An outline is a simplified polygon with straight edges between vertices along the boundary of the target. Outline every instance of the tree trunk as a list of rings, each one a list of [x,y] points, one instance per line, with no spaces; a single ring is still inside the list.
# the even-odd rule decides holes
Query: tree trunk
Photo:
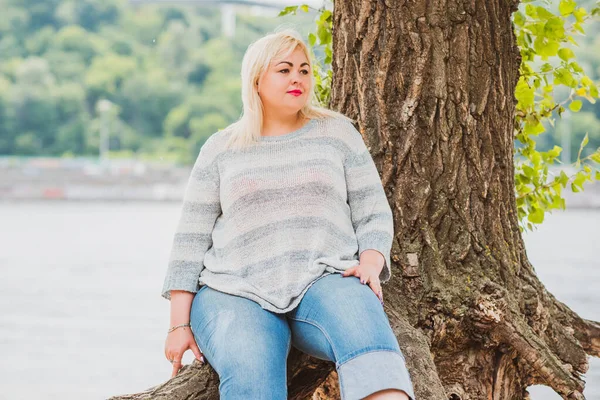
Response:
[[[600,324],[584,320],[546,291],[527,258],[517,219],[514,183],[513,155],[515,99],[514,93],[521,59],[512,28],[511,16],[519,2],[508,0],[469,1],[447,0],[347,0],[335,2],[333,25],[333,81],[330,107],[356,119],[379,170],[395,216],[396,240],[392,248],[393,278],[383,287],[387,314],[406,357],[418,399],[479,399],[502,400],[528,398],[527,387],[538,383],[550,386],[565,399],[583,399],[583,374],[588,370],[587,354],[600,356]],[[290,399],[325,398],[339,398],[334,365],[306,356],[293,348],[287,363]],[[218,377],[210,366],[186,366],[175,378],[147,392],[113,399],[218,399]]]

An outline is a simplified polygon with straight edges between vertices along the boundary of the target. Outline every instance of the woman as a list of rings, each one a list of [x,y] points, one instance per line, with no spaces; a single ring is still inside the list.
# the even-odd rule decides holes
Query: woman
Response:
[[[244,112],[239,121],[210,136],[201,149],[190,176],[172,249],[162,295],[171,301],[171,324],[165,346],[165,355],[173,365],[173,377],[180,370],[182,354],[189,349],[204,363],[202,352],[219,375],[221,399],[287,399],[286,365],[291,345],[317,358],[336,362],[342,399],[415,399],[403,356],[384,310],[381,284],[390,278],[390,253],[393,237],[392,214],[375,165],[361,136],[346,116],[315,105],[313,73],[308,49],[297,32],[287,29],[263,37],[249,46],[242,62],[242,93]]]

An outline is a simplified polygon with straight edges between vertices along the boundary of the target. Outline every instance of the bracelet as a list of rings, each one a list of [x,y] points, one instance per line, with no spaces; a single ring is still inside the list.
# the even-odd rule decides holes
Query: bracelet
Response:
[[[190,323],[187,323],[183,324],[171,327],[168,331],[168,333],[170,333],[175,330],[181,327],[191,327]]]

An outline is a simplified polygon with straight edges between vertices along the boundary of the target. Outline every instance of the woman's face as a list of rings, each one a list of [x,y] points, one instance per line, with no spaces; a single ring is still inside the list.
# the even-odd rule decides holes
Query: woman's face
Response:
[[[258,82],[258,92],[263,104],[264,109],[271,113],[282,114],[295,114],[303,107],[308,99],[311,88],[311,73],[310,64],[301,50],[297,47],[289,56],[284,59],[276,59],[272,61],[269,67],[263,74]],[[299,91],[301,94],[295,93],[289,91]]]

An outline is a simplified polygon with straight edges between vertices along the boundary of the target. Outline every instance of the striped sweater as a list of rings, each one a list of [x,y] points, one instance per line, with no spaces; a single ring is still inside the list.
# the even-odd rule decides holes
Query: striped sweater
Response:
[[[254,300],[264,309],[278,313],[285,313],[296,307],[309,287],[319,278],[358,265],[360,253],[371,248],[383,254],[385,263],[379,278],[382,283],[390,279],[390,253],[393,236],[392,214],[377,169],[361,135],[350,122],[337,118],[312,119],[299,129],[281,136],[262,136],[259,142],[238,152],[224,147],[232,129],[227,128],[211,135],[202,147],[192,170],[185,193],[179,222],[173,241],[162,296],[170,300],[170,290],[183,290],[196,293],[203,284],[223,292]]]

